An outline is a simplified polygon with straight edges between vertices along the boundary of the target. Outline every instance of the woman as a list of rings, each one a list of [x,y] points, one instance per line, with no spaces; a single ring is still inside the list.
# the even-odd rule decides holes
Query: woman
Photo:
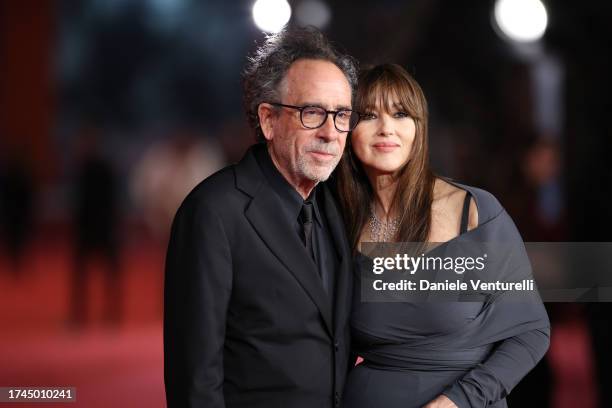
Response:
[[[347,408],[383,407],[506,407],[505,397],[521,378],[529,372],[546,352],[549,342],[549,321],[539,298],[528,302],[504,302],[505,293],[492,293],[480,302],[404,302],[400,303],[362,302],[358,283],[355,293],[351,321],[354,351],[365,360],[350,372],[345,389],[343,406]],[[374,241],[440,243],[448,249],[466,242],[484,242],[496,240],[518,244],[523,249],[518,260],[525,261],[524,247],[511,219],[492,195],[480,189],[459,184],[435,176],[428,167],[427,110],[425,97],[416,81],[399,65],[380,65],[362,73],[356,99],[356,109],[363,114],[360,123],[351,134],[338,174],[338,190],[350,239],[357,257],[357,270],[366,271],[371,261],[359,252],[362,243]]]

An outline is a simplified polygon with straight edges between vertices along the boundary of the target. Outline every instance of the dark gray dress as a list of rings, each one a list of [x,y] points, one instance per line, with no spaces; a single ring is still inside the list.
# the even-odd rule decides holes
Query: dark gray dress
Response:
[[[420,407],[441,394],[446,394],[458,407],[507,407],[505,398],[510,391],[535,365],[543,356],[548,348],[550,331],[548,317],[541,301],[511,302],[503,301],[503,293],[495,293],[481,302],[425,302],[381,303],[360,301],[360,268],[370,268],[370,259],[359,254],[356,260],[356,281],[351,321],[354,352],[365,360],[350,372],[344,394],[343,408],[403,408]],[[519,234],[511,219],[495,198],[484,190],[453,183],[468,192],[474,199],[478,208],[479,226],[444,244],[450,246],[461,242],[496,241],[514,242],[524,248]],[[528,259],[523,251],[518,262],[523,262]]]

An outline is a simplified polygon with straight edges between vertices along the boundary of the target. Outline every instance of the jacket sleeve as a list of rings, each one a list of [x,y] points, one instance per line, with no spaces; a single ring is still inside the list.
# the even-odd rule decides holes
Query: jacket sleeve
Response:
[[[500,342],[486,361],[478,365],[448,387],[443,393],[449,398],[460,408],[485,407],[504,398],[516,385],[537,363],[545,354],[549,345],[550,327],[532,330],[507,339]]]
[[[178,211],[173,223],[166,261],[164,296],[164,377],[168,407],[204,407],[216,408],[225,407],[223,392],[224,373],[223,358],[226,318],[232,283],[232,265],[229,242],[220,218],[212,211],[196,202],[186,201]]]

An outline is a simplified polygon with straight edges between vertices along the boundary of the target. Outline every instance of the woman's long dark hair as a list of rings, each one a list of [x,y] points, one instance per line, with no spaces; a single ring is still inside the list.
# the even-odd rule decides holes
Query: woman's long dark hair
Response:
[[[392,199],[390,212],[399,215],[400,225],[395,241],[402,242],[426,242],[429,234],[431,221],[431,206],[433,198],[433,189],[435,178],[429,167],[428,136],[428,115],[426,99],[419,85],[401,66],[394,64],[383,64],[365,70],[360,74],[354,109],[360,112],[366,112],[378,107],[386,109],[396,100],[400,105],[415,121],[416,133],[408,162],[393,176],[397,179],[397,188]],[[353,252],[357,249],[361,233],[369,218],[370,206],[374,199],[374,193],[361,164],[354,154],[349,135],[344,153],[337,172],[337,190]]]

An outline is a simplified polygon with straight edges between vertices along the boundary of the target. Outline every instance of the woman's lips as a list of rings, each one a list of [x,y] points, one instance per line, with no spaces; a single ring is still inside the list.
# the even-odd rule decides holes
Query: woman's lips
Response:
[[[377,151],[384,152],[391,152],[400,147],[399,144],[395,143],[377,143],[373,145],[372,145]]]

